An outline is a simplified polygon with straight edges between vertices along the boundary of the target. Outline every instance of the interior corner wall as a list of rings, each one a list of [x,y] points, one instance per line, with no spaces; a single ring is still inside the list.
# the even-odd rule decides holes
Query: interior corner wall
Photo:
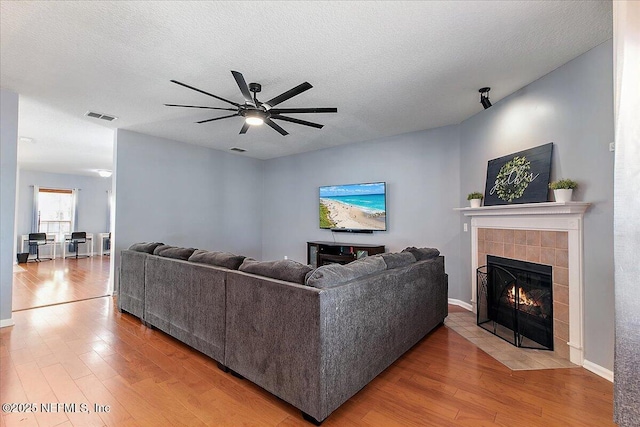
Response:
[[[77,231],[83,231],[94,234],[95,239],[99,233],[108,232],[108,198],[107,191],[111,189],[111,179],[90,176],[54,173],[50,173],[20,169],[19,173],[17,217],[17,236],[31,233],[33,202],[33,185],[37,185],[42,188],[69,189],[76,188],[80,189],[78,197],[78,223],[76,227]],[[97,239],[93,250],[98,253]]]
[[[261,222],[263,165],[262,161],[207,148],[119,129],[115,133],[114,164],[115,226],[114,231],[115,255],[115,269],[119,264],[119,252],[134,243],[158,241],[172,245],[237,253],[260,259],[261,255]]]
[[[484,192],[487,164],[489,160],[550,142],[554,142],[551,179],[570,178],[579,182],[579,187],[574,193],[574,199],[592,203],[584,218],[584,261],[585,359],[609,370],[613,369],[614,321],[613,201],[613,179],[614,153],[609,151],[609,144],[614,141],[613,118],[613,92],[612,41],[607,41],[498,102],[491,108],[483,111],[463,122],[460,129],[461,151],[461,188],[458,205],[466,205],[466,194],[475,191]],[[469,301],[471,297],[471,250],[470,233],[462,233],[462,282],[468,284],[463,300]],[[460,222],[466,222],[469,218],[461,217]]]
[[[8,326],[12,324],[12,292],[14,249],[15,216],[16,196],[17,164],[18,118],[18,105],[19,99],[18,94],[4,89],[0,89],[0,326]]]
[[[408,246],[421,246],[436,247],[445,255],[446,269],[449,275],[449,297],[459,298],[459,255],[458,214],[451,210],[459,205],[459,143],[458,126],[444,127],[278,158],[265,161],[262,253],[265,260],[281,259],[285,256],[306,264],[306,242],[315,240],[354,243],[384,244],[387,251],[399,251]],[[387,216],[388,231],[367,234],[333,233],[319,228],[319,186],[370,182],[385,181],[387,185]]]

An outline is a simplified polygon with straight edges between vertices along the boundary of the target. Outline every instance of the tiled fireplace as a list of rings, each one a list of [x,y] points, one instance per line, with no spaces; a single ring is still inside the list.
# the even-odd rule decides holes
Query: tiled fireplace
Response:
[[[554,351],[556,355],[579,365],[583,365],[583,284],[582,280],[583,264],[583,215],[590,204],[578,202],[558,203],[544,203],[509,205],[458,209],[466,216],[471,217],[472,293],[471,307],[476,311],[476,269],[487,264],[487,255],[491,255],[551,266],[553,283],[553,331]]]
[[[569,307],[568,232],[562,231],[550,231],[479,228],[477,232],[477,246],[478,266],[487,265],[487,255],[491,255],[552,266],[554,351],[558,357],[569,359]]]

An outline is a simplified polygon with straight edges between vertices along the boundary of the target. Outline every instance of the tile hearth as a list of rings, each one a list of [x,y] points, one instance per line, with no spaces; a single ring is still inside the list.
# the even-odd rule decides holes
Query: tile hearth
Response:
[[[564,368],[579,367],[566,359],[559,357],[550,351],[520,348],[514,346],[509,343],[477,326],[476,321],[476,315],[472,312],[455,312],[449,314],[445,321],[445,325],[462,336],[466,339],[474,344],[510,369],[513,370],[530,370]]]

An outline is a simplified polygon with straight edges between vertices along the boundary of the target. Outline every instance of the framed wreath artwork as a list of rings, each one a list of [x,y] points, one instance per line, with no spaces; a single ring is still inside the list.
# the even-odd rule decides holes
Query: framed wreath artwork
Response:
[[[484,206],[544,202],[548,201],[548,187],[550,178],[551,162],[553,142],[488,161]]]

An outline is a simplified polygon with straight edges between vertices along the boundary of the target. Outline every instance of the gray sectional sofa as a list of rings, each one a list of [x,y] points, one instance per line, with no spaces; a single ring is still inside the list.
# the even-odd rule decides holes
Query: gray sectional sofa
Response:
[[[227,262],[232,255],[180,248],[162,256],[162,247],[122,251],[118,308],[138,317],[144,322],[165,332],[213,358],[221,366],[251,381],[300,409],[307,420],[317,423],[322,421],[443,321],[447,315],[447,278],[444,267],[444,258],[436,253],[410,248],[404,253],[372,256],[344,265],[327,265],[314,270],[293,261],[259,262],[250,260]]]

